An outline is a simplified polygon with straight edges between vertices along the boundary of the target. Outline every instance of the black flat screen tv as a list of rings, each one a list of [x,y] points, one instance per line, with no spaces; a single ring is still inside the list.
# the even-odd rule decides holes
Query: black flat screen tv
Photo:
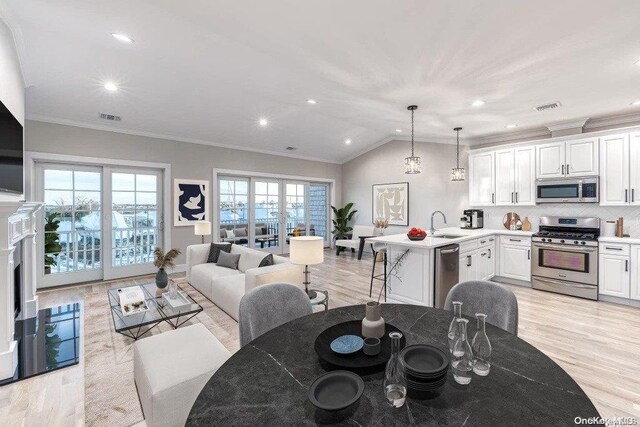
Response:
[[[24,163],[23,127],[3,103],[0,100],[0,193],[23,194],[24,190],[23,185]]]

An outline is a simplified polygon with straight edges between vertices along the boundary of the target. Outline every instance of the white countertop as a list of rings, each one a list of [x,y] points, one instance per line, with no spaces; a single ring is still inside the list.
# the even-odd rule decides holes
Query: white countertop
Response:
[[[435,235],[428,235],[423,241],[410,241],[406,234],[397,234],[366,239],[368,243],[384,243],[391,245],[421,249],[429,249],[479,238],[494,235],[505,235],[531,237],[533,231],[513,231],[505,229],[465,229],[450,227],[437,230]],[[443,234],[456,235],[461,237],[449,239],[436,237]]]
[[[620,237],[604,237],[600,236],[598,239],[598,242],[611,243],[635,244],[640,244],[640,238],[628,237],[618,238]]]

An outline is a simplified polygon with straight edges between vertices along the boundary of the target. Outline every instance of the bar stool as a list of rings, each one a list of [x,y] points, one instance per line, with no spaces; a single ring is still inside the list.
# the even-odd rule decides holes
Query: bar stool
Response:
[[[373,264],[371,277],[370,290],[370,297],[372,297],[373,281],[375,280],[379,280],[383,282],[384,290],[384,300],[386,303],[387,286],[387,248],[386,244],[382,243],[373,243],[371,246],[373,253]],[[377,254],[379,253],[383,254],[383,273],[375,275],[377,260]]]

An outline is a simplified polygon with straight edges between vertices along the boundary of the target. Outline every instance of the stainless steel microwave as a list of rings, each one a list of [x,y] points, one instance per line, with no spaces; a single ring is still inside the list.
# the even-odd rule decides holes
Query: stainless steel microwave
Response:
[[[595,203],[599,202],[599,177],[566,177],[568,178],[548,179],[540,179],[536,180],[536,203]]]

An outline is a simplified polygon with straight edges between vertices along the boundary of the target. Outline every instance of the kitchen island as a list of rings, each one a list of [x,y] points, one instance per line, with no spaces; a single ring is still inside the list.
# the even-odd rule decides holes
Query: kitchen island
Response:
[[[525,286],[530,280],[530,238],[533,232],[529,231],[512,231],[508,230],[444,228],[420,241],[412,241],[404,234],[389,235],[366,239],[368,243],[383,243],[387,245],[388,268],[390,272],[388,280],[387,302],[418,304],[434,307],[435,274],[435,258],[436,248],[454,244],[459,244],[459,281],[488,279],[495,276],[500,276]]]

